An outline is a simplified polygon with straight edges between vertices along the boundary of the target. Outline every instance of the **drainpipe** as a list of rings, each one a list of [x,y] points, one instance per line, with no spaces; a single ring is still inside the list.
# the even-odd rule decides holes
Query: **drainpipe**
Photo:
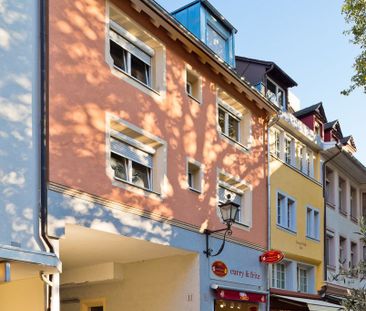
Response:
[[[323,264],[324,266],[324,282],[328,281],[327,280],[327,255],[326,251],[327,247],[326,230],[327,224],[326,201],[326,195],[327,197],[326,190],[326,166],[328,162],[329,162],[338,156],[342,151],[342,146],[343,145],[339,144],[334,145],[338,148],[338,152],[334,155],[325,161],[322,165],[322,190],[323,198],[324,218],[323,234],[324,236],[324,254],[323,252],[324,260]]]
[[[47,133],[46,135],[47,127],[47,120],[46,116],[47,110],[47,81],[47,58],[48,60],[47,51],[47,0],[39,0],[40,28],[39,56],[40,66],[40,77],[39,75],[40,83],[40,134],[41,138],[40,145],[41,161],[40,210],[41,234],[42,239],[50,253],[55,253],[53,245],[51,243],[47,234],[47,152],[46,145]],[[49,275],[46,282],[45,277],[41,272],[41,277],[47,287],[46,294],[46,309],[47,311],[51,310],[52,286],[53,274]]]
[[[281,112],[279,112],[268,122],[267,127],[267,213],[268,223],[267,240],[268,250],[272,249],[271,248],[271,194],[270,190],[271,185],[270,176],[270,128],[276,124],[279,121]],[[267,311],[271,310],[270,309],[270,272],[269,267],[268,265],[267,272],[267,280],[268,294]]]

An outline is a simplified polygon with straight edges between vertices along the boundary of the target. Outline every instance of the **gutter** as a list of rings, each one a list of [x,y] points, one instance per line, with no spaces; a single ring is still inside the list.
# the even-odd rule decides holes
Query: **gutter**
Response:
[[[324,264],[323,262],[324,268],[324,272],[323,281],[326,282],[327,280],[327,255],[326,251],[327,247],[326,242],[327,244],[326,233],[327,224],[326,199],[326,167],[327,163],[334,159],[335,158],[342,153],[342,145],[336,144],[336,148],[337,146],[338,152],[322,163],[322,190],[323,198],[324,218],[323,234],[324,240],[324,248],[323,252]]]
[[[53,246],[49,239],[47,232],[47,217],[48,213],[47,198],[47,148],[46,144],[47,138],[47,117],[46,119],[48,96],[47,94],[48,84],[47,68],[48,58],[47,52],[48,48],[47,21],[48,4],[47,0],[39,0],[39,12],[40,24],[39,22],[40,39],[39,44],[40,78],[40,152],[41,154],[40,159],[41,163],[40,192],[40,211],[41,233],[41,237],[46,247],[50,253],[55,254],[55,251]],[[46,302],[45,306],[47,311],[51,310],[53,279],[53,274],[50,274],[48,277],[41,273],[41,278],[45,283],[46,287],[45,291],[46,295]]]
[[[267,224],[268,222],[267,231],[267,240],[268,250],[272,249],[271,248],[271,196],[271,192],[270,169],[270,161],[271,157],[270,152],[270,128],[276,124],[280,119],[280,113],[277,113],[272,119],[268,121],[267,126]],[[268,296],[267,311],[270,311],[270,272],[269,265],[267,265],[267,284]]]

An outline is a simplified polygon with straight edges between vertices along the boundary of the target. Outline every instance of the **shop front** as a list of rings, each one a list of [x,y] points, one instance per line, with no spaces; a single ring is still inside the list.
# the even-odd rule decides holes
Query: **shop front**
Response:
[[[267,280],[266,273],[266,266],[259,261],[260,251],[249,247],[233,243],[229,243],[225,246],[225,250],[219,257],[209,257],[210,270],[211,292],[214,303],[214,311],[236,310],[247,311],[262,311],[266,310],[268,292],[266,290],[266,284]]]

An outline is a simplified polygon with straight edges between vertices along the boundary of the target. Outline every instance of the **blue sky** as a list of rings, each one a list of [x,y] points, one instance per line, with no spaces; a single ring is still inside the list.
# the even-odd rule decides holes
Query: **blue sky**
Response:
[[[274,61],[296,81],[299,86],[291,90],[301,101],[301,107],[307,107],[322,100],[329,121],[339,119],[344,136],[352,134],[355,140],[358,151],[355,156],[366,165],[366,95],[359,90],[355,91],[349,96],[340,95],[340,91],[348,86],[353,72],[352,66],[354,58],[359,50],[349,42],[349,37],[342,35],[347,26],[341,13],[342,0],[279,0],[275,1],[263,0],[211,0],[210,2],[239,30],[236,37],[236,54],[249,57]],[[156,1],[170,12],[192,0],[158,0]]]

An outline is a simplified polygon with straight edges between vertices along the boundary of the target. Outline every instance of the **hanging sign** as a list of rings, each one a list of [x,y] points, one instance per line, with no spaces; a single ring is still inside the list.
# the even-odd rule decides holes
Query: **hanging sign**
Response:
[[[224,262],[220,261],[215,261],[211,266],[212,271],[216,276],[220,277],[224,277],[226,276],[228,272],[228,268]]]
[[[259,257],[259,261],[263,263],[270,264],[278,263],[282,261],[284,259],[284,255],[281,251],[275,250],[271,250],[264,253]]]

